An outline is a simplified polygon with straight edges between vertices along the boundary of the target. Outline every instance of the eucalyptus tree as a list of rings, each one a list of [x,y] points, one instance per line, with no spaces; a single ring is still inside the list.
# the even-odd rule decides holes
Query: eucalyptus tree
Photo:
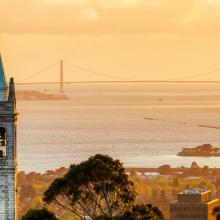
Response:
[[[50,211],[45,208],[41,209],[38,209],[40,210],[34,209],[30,209],[22,218],[22,220],[58,220],[58,219],[53,212]]]
[[[136,196],[134,185],[129,179],[121,162],[106,155],[96,154],[98,155],[93,156],[77,165],[71,165],[69,170],[62,178],[58,178],[54,180],[44,195],[44,201],[49,204],[54,203],[77,216],[81,219],[96,219],[100,216],[105,216],[111,219],[115,216],[119,216],[123,214],[132,207]]]

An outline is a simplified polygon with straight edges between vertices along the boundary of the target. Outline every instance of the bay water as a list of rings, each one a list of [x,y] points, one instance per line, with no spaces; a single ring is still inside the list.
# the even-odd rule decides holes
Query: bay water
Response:
[[[71,100],[17,101],[18,117],[18,159],[19,171],[32,172],[30,171],[43,172],[50,169],[55,169],[63,166],[67,167],[73,163],[78,163],[97,153],[107,154],[122,161],[126,167],[157,167],[164,164],[169,164],[174,167],[191,165],[192,161],[196,161],[201,166],[220,167],[220,157],[180,157],[175,155],[184,147],[194,147],[205,143],[209,143],[220,148],[220,83],[214,83],[73,83],[65,85],[65,93]],[[59,93],[58,85],[54,84],[42,85],[17,85],[17,89],[34,90],[51,93]]]

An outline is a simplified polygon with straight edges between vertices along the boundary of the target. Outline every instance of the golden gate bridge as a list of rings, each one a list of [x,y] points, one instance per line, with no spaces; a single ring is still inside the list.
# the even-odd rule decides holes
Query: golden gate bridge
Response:
[[[220,81],[212,81],[192,80],[200,77],[205,76],[219,72],[220,72],[220,68],[218,68],[208,71],[204,72],[181,77],[166,79],[168,80],[141,80],[128,78],[121,76],[126,74],[122,74],[119,76],[114,75],[106,73],[99,72],[77,65],[73,64],[70,62],[64,60],[60,60],[34,73],[28,75],[20,79],[18,79],[17,84],[50,84],[59,83],[60,91],[60,93],[64,93],[64,84],[67,83],[99,83],[114,83],[118,82],[123,83],[129,82],[138,83],[187,83],[220,83]],[[64,82],[64,65],[68,65],[70,67],[98,76],[104,77],[107,79],[104,81],[78,81],[80,82],[74,81],[68,81]],[[56,66],[60,67],[59,68],[59,73],[60,77],[59,82],[26,82],[29,80],[54,67]]]

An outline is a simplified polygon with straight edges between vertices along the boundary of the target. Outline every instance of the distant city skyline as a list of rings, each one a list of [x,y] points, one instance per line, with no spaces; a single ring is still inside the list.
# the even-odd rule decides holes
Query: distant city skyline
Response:
[[[23,0],[17,1],[11,0],[0,2],[0,11],[3,18],[0,22],[1,27],[0,34],[0,50],[3,56],[7,78],[13,75],[18,80],[43,68],[61,59],[67,60],[72,63],[98,72],[138,80],[164,80],[188,76],[214,70],[220,68],[220,42],[219,38],[220,32],[219,26],[220,12],[220,1],[209,0],[175,1],[150,0],[146,1],[142,0],[89,0]],[[70,68],[65,68],[65,81],[112,80],[105,77],[98,76]],[[59,68],[54,68],[42,75],[37,76],[30,81],[59,81]],[[220,72],[216,72],[209,75],[198,77],[197,80],[220,80]]]

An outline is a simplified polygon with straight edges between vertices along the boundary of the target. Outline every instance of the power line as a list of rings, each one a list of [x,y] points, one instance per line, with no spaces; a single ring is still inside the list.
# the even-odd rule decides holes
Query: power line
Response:
[[[23,78],[19,80],[18,81],[18,82],[22,82],[32,78],[47,70],[51,68],[59,63],[59,61],[57,61],[57,62],[46,67],[37,72],[33,73],[35,74],[30,74]]]
[[[91,70],[77,65],[75,65],[69,62],[65,61],[63,62],[73,67],[74,68],[75,68],[91,73],[97,75],[106,77],[114,79],[117,79],[129,81],[135,81],[135,79],[123,78],[125,77],[111,75],[109,74],[102,73]]]

